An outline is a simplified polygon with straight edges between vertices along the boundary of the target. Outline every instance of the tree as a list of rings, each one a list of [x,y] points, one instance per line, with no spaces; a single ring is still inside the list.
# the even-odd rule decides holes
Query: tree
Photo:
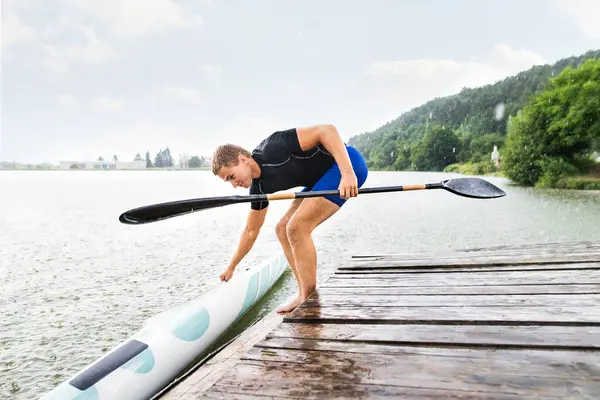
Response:
[[[146,167],[149,168],[153,168],[153,164],[150,158],[150,154],[147,150],[146,155]]]
[[[507,125],[508,135],[504,156],[503,166],[502,168],[507,177],[519,184],[530,186],[534,186],[541,174],[541,171],[537,155],[539,151],[535,149],[534,121],[530,107],[526,107],[519,111],[515,117],[510,117]]]
[[[134,161],[142,161],[141,155],[138,152],[134,158]]]
[[[412,152],[412,161],[416,170],[425,171],[442,171],[448,165],[457,162],[460,149],[461,141],[452,129],[436,126],[432,126],[427,132],[422,140],[417,144]]]
[[[531,186],[547,186],[563,176],[584,172],[585,166],[589,166],[589,161],[594,141],[600,137],[600,59],[587,61],[577,68],[566,67],[556,78],[551,79],[546,90],[540,93],[509,122],[508,135],[504,160],[504,171],[509,178],[519,184]]]
[[[174,163],[173,158],[171,154],[170,149],[167,147],[164,152],[164,155],[165,167],[173,167]]]
[[[156,155],[154,161],[154,165],[156,168],[160,168],[165,167],[165,165],[164,154],[162,149],[160,149],[158,153]]]
[[[170,152],[170,150],[168,147],[164,150],[160,149],[155,158],[154,164],[156,168],[172,167],[173,165],[173,159]]]
[[[470,155],[470,161],[475,162],[487,161],[490,160],[491,154],[496,145],[500,151],[502,149],[505,143],[505,137],[498,133],[491,133],[476,137],[471,140],[469,144]]]
[[[195,155],[189,159],[189,160],[188,164],[189,168],[199,168],[203,166],[203,161],[199,156]]]
[[[397,156],[392,169],[400,171],[405,170],[409,170],[412,168],[411,153],[412,148],[408,145],[403,145],[398,147],[397,152]]]

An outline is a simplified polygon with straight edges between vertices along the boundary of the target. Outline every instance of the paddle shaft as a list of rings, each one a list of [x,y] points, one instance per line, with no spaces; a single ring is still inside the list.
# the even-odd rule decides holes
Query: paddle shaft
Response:
[[[316,197],[333,196],[339,195],[339,190],[326,190],[322,191],[292,192],[285,192],[253,196],[248,196],[248,201],[280,200],[304,198]],[[405,185],[368,188],[363,188],[359,189],[359,194],[381,193],[385,192],[408,191],[445,188],[442,183],[431,183],[429,184]],[[254,197],[251,200],[250,197]]]

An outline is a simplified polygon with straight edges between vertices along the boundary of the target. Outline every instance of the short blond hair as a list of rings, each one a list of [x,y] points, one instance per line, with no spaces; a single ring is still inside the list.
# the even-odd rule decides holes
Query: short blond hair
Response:
[[[241,154],[247,157],[251,157],[251,153],[244,148],[240,146],[233,144],[228,143],[218,146],[214,152],[212,158],[212,170],[214,175],[218,174],[221,168],[226,167],[234,166],[238,164],[238,156]]]

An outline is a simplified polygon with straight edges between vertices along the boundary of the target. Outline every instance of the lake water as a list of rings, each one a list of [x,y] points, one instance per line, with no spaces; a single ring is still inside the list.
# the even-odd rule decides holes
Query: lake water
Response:
[[[187,198],[248,193],[242,189],[235,190],[212,175],[211,171],[0,171],[0,398],[30,399],[38,397],[136,332],[146,318],[195,296],[215,283],[234,252],[249,208],[248,203],[213,209],[142,226],[129,226],[118,223],[118,215],[127,209],[154,203]],[[443,191],[367,194],[351,200],[340,212],[314,232],[319,257],[318,278],[321,283],[339,265],[354,255],[453,249],[511,244],[590,240],[600,240],[600,192],[590,192],[528,189],[510,186],[501,178],[485,178],[508,192],[506,197],[493,200],[468,199]],[[238,268],[249,266],[281,250],[273,228],[291,201],[273,201],[264,227],[254,247]],[[365,187],[435,182],[457,175],[437,173],[371,172]],[[289,271],[282,281],[236,329],[241,330],[294,293],[296,285]]]

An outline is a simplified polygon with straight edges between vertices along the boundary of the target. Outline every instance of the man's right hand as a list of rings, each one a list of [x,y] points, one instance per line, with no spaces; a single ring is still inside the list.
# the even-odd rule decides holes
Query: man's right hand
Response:
[[[230,281],[228,280],[232,277],[234,270],[234,268],[227,268],[227,270],[223,272],[220,276],[220,280],[223,281]]]
[[[251,209],[247,219],[247,223],[242,233],[238,247],[234,255],[227,268],[220,276],[221,281],[228,281],[232,276],[236,266],[241,262],[243,258],[251,249],[258,235],[262,225],[264,222],[268,207],[261,210],[257,210]]]

